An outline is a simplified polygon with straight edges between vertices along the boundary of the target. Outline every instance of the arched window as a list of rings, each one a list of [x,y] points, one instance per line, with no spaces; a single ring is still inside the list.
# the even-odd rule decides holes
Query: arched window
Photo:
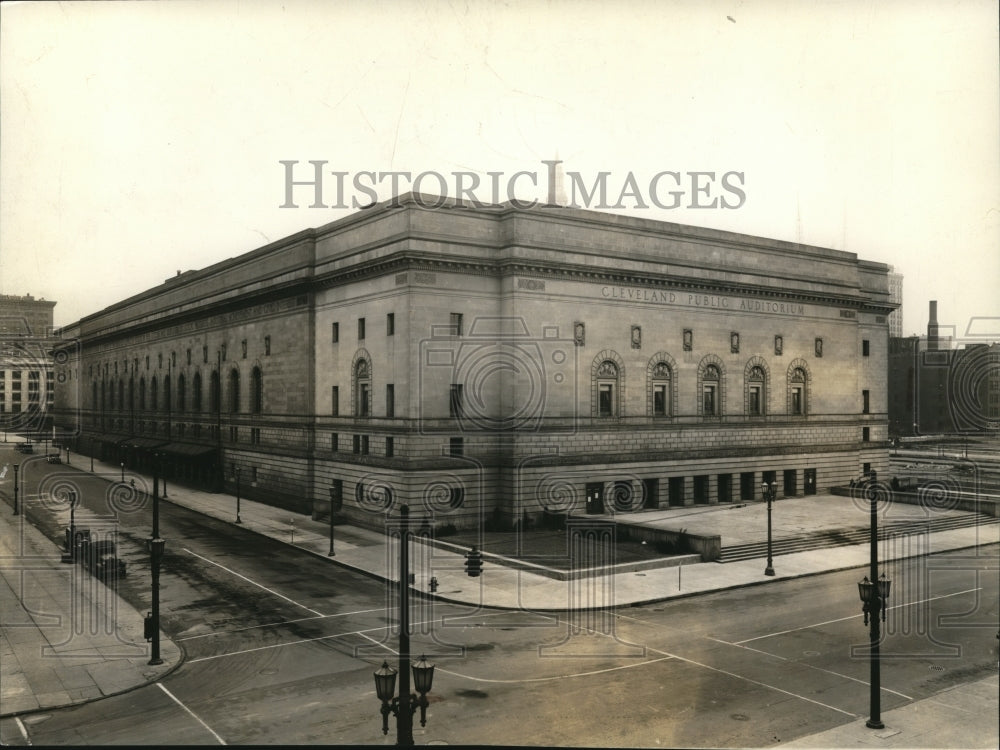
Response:
[[[95,380],[92,384],[92,408],[97,409],[99,403],[98,398],[97,384]]]
[[[702,414],[705,416],[716,416],[720,415],[721,391],[721,375],[720,368],[714,364],[709,364],[704,369],[702,375]]]
[[[231,413],[237,413],[239,410],[240,398],[239,387],[240,389],[239,373],[237,369],[233,368],[230,373],[229,380],[229,409]]]
[[[158,411],[158,391],[156,375],[155,375],[151,378],[150,387],[150,411]]]
[[[673,377],[672,369],[668,363],[661,360],[653,364],[650,373],[651,401],[651,412],[653,417],[670,417],[673,412],[672,383]]]
[[[219,373],[216,371],[212,371],[210,378],[210,411],[214,413],[221,410],[221,385]]]
[[[195,412],[200,412],[202,409],[202,381],[200,372],[196,372],[193,377],[192,398],[192,407]]]
[[[186,379],[183,373],[178,375],[177,394],[177,408],[179,412],[184,412],[186,407]]]
[[[355,366],[355,416],[362,417],[368,417],[371,412],[371,376],[370,365],[366,359],[359,359]]]
[[[805,416],[809,411],[809,390],[810,372],[807,363],[801,359],[795,359],[789,366],[787,373],[788,392],[787,396],[788,414],[794,416]]]
[[[138,408],[142,411],[146,410],[146,387],[145,378],[141,376],[139,383],[139,401]]]
[[[759,365],[755,365],[749,369],[747,377],[747,411],[749,416],[763,416],[765,413],[766,395],[766,375],[763,368]]]
[[[618,417],[619,398],[618,400],[619,368],[612,360],[605,360],[597,368],[598,417]]]
[[[164,377],[163,387],[164,393],[164,407],[166,411],[170,411],[172,407],[171,388],[171,379],[169,375]]]
[[[134,410],[135,406],[135,382],[134,377],[130,377],[129,383],[128,394],[128,401],[129,411]]]
[[[262,411],[263,398],[262,387],[262,374],[259,367],[254,367],[251,374],[251,412],[254,414],[260,414]]]

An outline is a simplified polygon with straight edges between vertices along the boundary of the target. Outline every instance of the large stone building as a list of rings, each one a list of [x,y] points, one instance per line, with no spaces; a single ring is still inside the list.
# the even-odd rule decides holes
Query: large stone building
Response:
[[[51,352],[53,328],[53,312],[56,302],[37,299],[30,295],[0,295],[0,426],[3,430],[37,435],[50,427],[50,409],[54,404],[54,376]]]
[[[762,481],[777,482],[779,496],[814,492],[887,466],[886,366],[889,301],[887,266],[839,251],[643,219],[558,207],[425,207],[419,197],[404,196],[206,268],[179,274],[162,285],[80,320],[71,328],[64,367],[78,369],[78,389],[61,404],[62,428],[79,431],[79,449],[142,464],[154,452],[163,453],[163,471],[182,481],[232,488],[238,468],[244,495],[288,507],[325,513],[333,497],[353,521],[380,524],[386,509],[403,501],[439,524],[513,523],[549,512],[629,512],[646,508],[729,502],[755,497]]]

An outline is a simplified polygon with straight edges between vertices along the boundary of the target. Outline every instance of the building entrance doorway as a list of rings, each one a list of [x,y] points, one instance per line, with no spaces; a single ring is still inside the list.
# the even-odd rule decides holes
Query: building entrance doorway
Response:
[[[804,495],[813,495],[817,493],[816,480],[816,469],[806,469],[804,472]]]
[[[602,514],[604,511],[604,484],[599,482],[597,483],[586,483],[586,514]]]

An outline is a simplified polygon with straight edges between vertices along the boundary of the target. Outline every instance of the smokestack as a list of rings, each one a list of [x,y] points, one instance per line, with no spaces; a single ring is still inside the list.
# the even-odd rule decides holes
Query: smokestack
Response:
[[[937,321],[937,300],[932,300],[929,304],[929,319],[927,329],[928,350],[939,350],[939,329]]]

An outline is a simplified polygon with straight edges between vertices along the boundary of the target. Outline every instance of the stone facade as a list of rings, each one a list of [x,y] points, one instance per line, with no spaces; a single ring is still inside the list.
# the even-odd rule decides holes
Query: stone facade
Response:
[[[844,252],[673,224],[559,207],[422,207],[419,197],[405,196],[174,280],[80,321],[80,437],[128,452],[130,441],[160,440],[184,479],[184,457],[203,449],[200,479],[231,487],[238,466],[245,496],[325,514],[333,496],[352,520],[379,527],[387,510],[403,502],[438,525],[513,524],[564,512],[629,512],[652,507],[738,501],[759,495],[761,481],[777,482],[780,495],[810,493],[887,466],[888,267]],[[148,392],[155,376],[159,401],[153,406]]]

